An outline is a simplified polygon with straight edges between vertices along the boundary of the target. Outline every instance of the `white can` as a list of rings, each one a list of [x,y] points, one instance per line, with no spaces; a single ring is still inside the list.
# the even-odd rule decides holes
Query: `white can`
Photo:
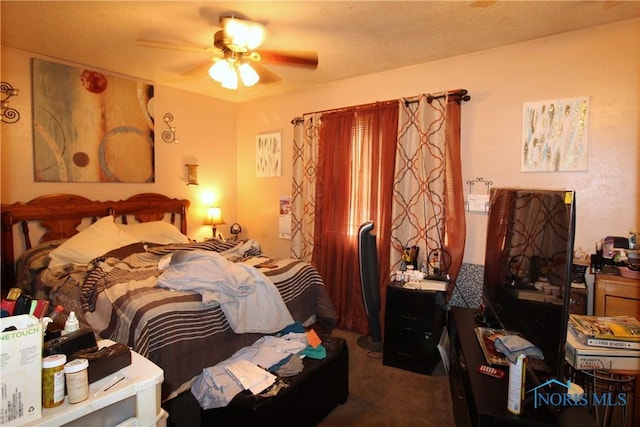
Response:
[[[507,395],[507,409],[512,413],[517,415],[521,413],[522,409],[522,403],[524,398],[525,390],[524,390],[526,370],[526,357],[524,354],[520,354],[517,358],[515,363],[510,363],[509,370],[508,397]]]
[[[78,403],[87,399],[89,395],[88,368],[89,364],[87,359],[76,359],[65,364],[64,370],[66,378],[67,391],[69,403]]]
[[[399,282],[402,282],[403,280],[403,272],[401,270],[397,270],[395,273],[395,280]]]

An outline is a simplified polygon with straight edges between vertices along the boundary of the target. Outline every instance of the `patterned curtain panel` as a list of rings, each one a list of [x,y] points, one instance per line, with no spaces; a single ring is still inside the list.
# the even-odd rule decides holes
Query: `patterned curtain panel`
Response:
[[[390,129],[387,122],[382,133],[381,128],[363,126],[364,106],[322,113],[313,113],[293,120],[294,130],[292,204],[292,256],[317,264],[328,286],[330,295],[339,315],[339,327],[366,333],[367,326],[356,271],[350,272],[357,263],[356,252],[337,246],[337,234],[351,236],[352,232],[343,230],[329,239],[326,229],[347,222],[354,227],[364,220],[375,220],[378,248],[389,248],[389,252],[379,253],[381,301],[381,313],[384,313],[385,293],[390,271],[399,268],[404,247],[419,247],[418,265],[426,255],[439,253],[438,266],[449,274],[454,284],[462,262],[466,232],[460,154],[460,97],[453,95],[422,95],[414,98],[384,103],[395,108],[394,127]],[[335,134],[355,128],[355,133],[346,136],[340,153],[358,153],[358,141],[380,138],[388,142],[392,132],[394,141],[390,152],[374,156],[387,163],[377,163],[370,178],[379,190],[374,191],[360,184],[345,187],[352,179],[339,179],[326,183],[327,173],[336,170],[343,157],[335,158],[334,150],[323,151],[332,159],[322,162],[318,151],[321,144],[321,116],[325,120],[322,133],[335,148],[339,135],[329,134],[327,128],[347,110],[358,111],[358,120],[349,125],[333,126]],[[341,217],[353,211],[362,212],[359,200],[364,194],[382,194],[376,200],[365,217],[343,222]],[[358,209],[342,205],[338,194],[353,194]],[[383,171],[389,171],[387,180],[382,179]],[[320,171],[322,164],[329,165],[328,170]],[[326,194],[320,194],[319,188],[324,188]]]
[[[321,121],[321,113],[312,113],[293,120],[294,130],[293,153],[292,207],[291,242],[291,251],[292,257],[310,262],[313,251],[315,211],[317,166],[318,162],[318,133]]]
[[[430,261],[433,275],[435,268],[450,275],[454,282],[461,265],[464,248],[465,230],[464,204],[461,180],[459,144],[460,107],[456,100],[445,95],[439,97],[422,95],[404,100],[400,103],[400,112],[392,213],[391,248],[390,260],[392,271],[401,268],[404,248],[419,247],[416,262],[418,266],[425,257]]]

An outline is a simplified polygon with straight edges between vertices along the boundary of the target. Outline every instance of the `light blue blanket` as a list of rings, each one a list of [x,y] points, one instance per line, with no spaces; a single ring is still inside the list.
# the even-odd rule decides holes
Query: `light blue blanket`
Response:
[[[204,251],[176,251],[171,256],[169,267],[158,277],[158,286],[176,290],[200,292],[204,304],[210,305],[219,304],[234,332],[239,333],[276,333],[294,321],[275,285],[265,276],[252,266],[239,262],[231,262],[218,252]]]

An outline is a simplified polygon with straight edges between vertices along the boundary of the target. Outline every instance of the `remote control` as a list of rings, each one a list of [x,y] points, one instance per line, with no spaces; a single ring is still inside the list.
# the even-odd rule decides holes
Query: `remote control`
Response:
[[[505,377],[505,373],[504,371],[490,366],[484,365],[480,365],[478,368],[478,372],[495,378],[501,379]]]

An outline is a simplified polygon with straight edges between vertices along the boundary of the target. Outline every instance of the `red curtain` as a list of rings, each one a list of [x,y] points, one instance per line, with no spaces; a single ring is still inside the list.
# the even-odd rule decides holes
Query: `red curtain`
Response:
[[[338,327],[366,334],[369,329],[361,291],[358,265],[357,232],[361,224],[369,220],[374,221],[377,240],[381,284],[380,288],[383,293],[389,277],[390,254],[391,204],[392,197],[398,122],[398,100],[350,108],[323,114],[319,137],[318,164],[316,187],[316,211],[312,262],[320,272],[330,297],[338,313]]]
[[[445,248],[451,256],[451,265],[449,271],[452,283],[455,283],[462,264],[465,246],[466,232],[466,223],[462,176],[460,132],[461,118],[461,100],[456,96],[449,96],[448,100],[446,122],[446,165],[445,188],[445,231],[446,239]]]

